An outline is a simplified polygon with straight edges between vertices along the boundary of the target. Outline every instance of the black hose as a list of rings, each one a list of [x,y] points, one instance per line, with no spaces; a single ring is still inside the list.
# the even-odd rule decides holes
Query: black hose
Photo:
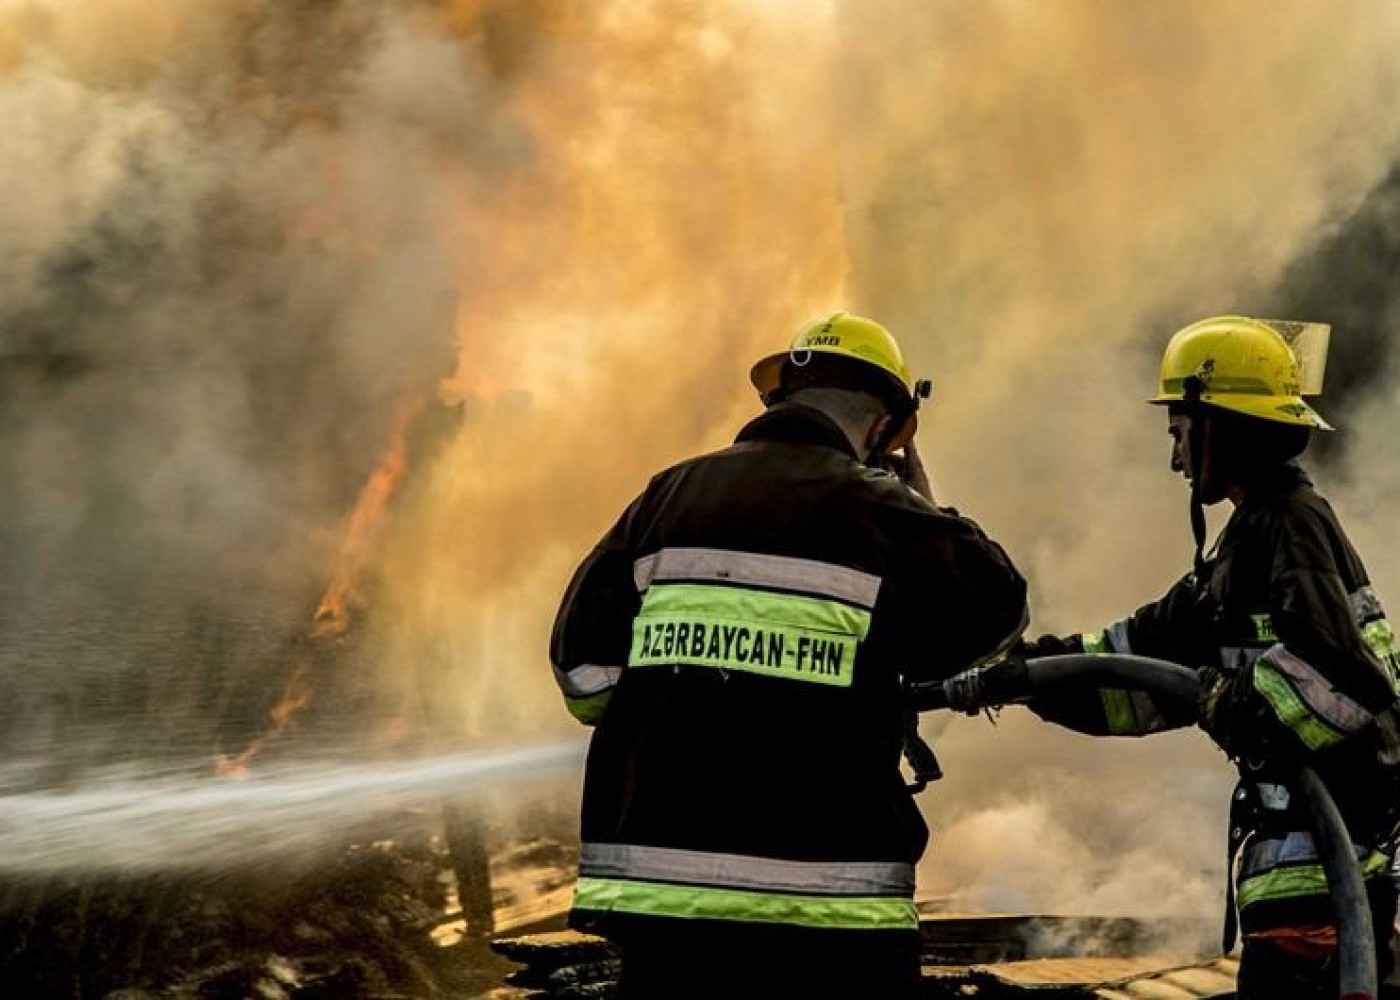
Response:
[[[1314,770],[1300,763],[1291,787],[1299,794],[1313,822],[1314,839],[1338,920],[1339,952],[1339,994],[1342,1000],[1374,1000],[1377,992],[1376,946],[1368,898],[1347,827],[1328,791]],[[1115,686],[1141,690],[1170,703],[1170,707],[1186,713],[1194,713],[1199,681],[1194,670],[1169,661],[1127,654],[1070,654],[1027,659],[1027,697],[1067,688]],[[936,707],[937,696],[925,691],[921,706]]]

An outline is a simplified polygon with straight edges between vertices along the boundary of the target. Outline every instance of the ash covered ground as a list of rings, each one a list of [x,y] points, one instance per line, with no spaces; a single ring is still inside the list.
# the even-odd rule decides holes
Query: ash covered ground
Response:
[[[438,1000],[519,995],[503,983],[513,965],[486,946],[486,927],[464,927],[457,858],[444,831],[443,810],[423,807],[376,820],[381,839],[365,839],[366,828],[340,844],[328,843],[294,857],[199,871],[136,874],[10,873],[0,878],[0,993],[37,1000],[354,1000]],[[572,815],[543,804],[505,822],[482,823],[475,828],[490,861],[492,907],[488,917],[503,929],[547,927],[558,912],[556,902],[572,878],[575,853],[568,841]],[[481,913],[479,896],[465,908]]]

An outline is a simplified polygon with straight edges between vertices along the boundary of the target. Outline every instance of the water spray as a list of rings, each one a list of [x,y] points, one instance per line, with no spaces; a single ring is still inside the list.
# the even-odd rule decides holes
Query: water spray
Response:
[[[360,823],[384,813],[440,803],[444,797],[486,793],[502,788],[521,792],[529,781],[575,773],[585,754],[584,745],[574,742],[498,751],[467,752],[413,761],[363,765],[327,764],[264,770],[239,779],[211,776],[175,778],[131,777],[101,781],[73,791],[0,795],[0,872],[31,875],[64,872],[140,873],[203,870],[285,858],[341,840]]]

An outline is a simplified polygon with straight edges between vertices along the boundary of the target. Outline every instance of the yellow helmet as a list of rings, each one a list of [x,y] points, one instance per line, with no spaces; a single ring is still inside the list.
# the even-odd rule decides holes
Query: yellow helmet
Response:
[[[905,365],[900,347],[891,333],[879,323],[844,312],[837,312],[825,318],[811,323],[796,334],[788,350],[761,359],[751,368],[750,379],[761,395],[766,396],[780,387],[783,364],[789,360],[800,366],[813,354],[818,353],[847,357],[876,367],[896,381],[905,394],[912,396],[915,391],[915,382]]]
[[[1297,355],[1275,323],[1246,317],[1229,315],[1208,318],[1189,325],[1173,335],[1162,356],[1159,393],[1148,402],[1164,405],[1187,400],[1188,380],[1199,380],[1199,402],[1263,420],[1327,430],[1333,429],[1302,397],[1306,390]],[[1305,327],[1309,324],[1286,324],[1291,327]]]

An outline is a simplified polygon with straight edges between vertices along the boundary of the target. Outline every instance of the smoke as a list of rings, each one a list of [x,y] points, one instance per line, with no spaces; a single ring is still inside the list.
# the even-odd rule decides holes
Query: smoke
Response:
[[[809,317],[841,305],[887,322],[936,391],[919,433],[938,492],[1001,540],[1032,582],[1033,632],[1096,629],[1158,595],[1190,562],[1184,488],[1170,476],[1162,414],[1143,405],[1169,331],[1204,314],[1294,306],[1326,322],[1333,302],[1284,295],[1342,267],[1327,242],[1387,216],[1372,200],[1400,153],[1396,13],[1385,5],[1150,3],[687,2],[126,0],[110,3],[0,2],[0,119],[6,123],[0,250],[0,681],[9,697],[8,750],[33,756],[50,782],[112,758],[234,750],[260,728],[335,566],[350,510],[408,405],[423,407],[409,435],[407,473],[363,553],[350,631],[316,657],[305,725],[377,749],[407,729],[439,748],[576,734],[551,684],[544,650],[555,603],[574,565],[658,466],[724,442],[757,407],[745,372]],[[1137,742],[1076,738],[1011,709],[998,729],[959,719],[939,742],[948,778],[922,799],[937,833],[921,879],[976,906],[1216,916],[1228,771],[1222,757],[1189,732]],[[1340,476],[1383,597],[1400,584],[1381,544],[1396,464],[1374,431],[1358,431]],[[1395,395],[1376,377],[1353,381],[1356,426],[1394,419]],[[1364,315],[1394,319],[1386,287],[1356,287],[1387,302]],[[1388,360],[1388,324],[1367,331]]]

